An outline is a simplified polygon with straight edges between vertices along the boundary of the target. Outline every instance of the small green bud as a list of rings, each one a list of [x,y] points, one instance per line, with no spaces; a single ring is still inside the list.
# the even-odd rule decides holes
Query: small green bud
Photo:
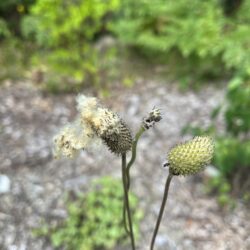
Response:
[[[171,149],[168,155],[168,163],[170,171],[173,175],[189,175],[194,174],[202,170],[205,166],[209,164],[213,156],[214,146],[212,138],[207,136],[198,136],[187,142],[181,144]]]

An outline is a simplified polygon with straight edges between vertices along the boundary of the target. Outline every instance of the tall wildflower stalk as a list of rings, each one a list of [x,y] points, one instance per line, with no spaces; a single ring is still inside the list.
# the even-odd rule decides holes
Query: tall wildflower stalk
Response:
[[[170,183],[173,177],[173,176],[177,176],[181,175],[185,176],[195,174],[202,170],[205,166],[209,164],[212,158],[214,149],[214,145],[212,139],[206,136],[200,137],[202,136],[198,136],[193,139],[187,142],[180,144],[175,147],[171,149],[168,155],[168,163],[165,164],[165,166],[169,166],[169,174],[166,181],[164,193],[159,213],[156,224],[154,230],[150,246],[150,250],[153,250],[155,241],[163,214],[165,206],[167,201]]]
[[[159,109],[153,108],[143,120],[139,129],[134,138],[132,136],[130,130],[126,124],[117,114],[110,110],[101,106],[96,98],[79,95],[77,98],[77,108],[79,113],[75,121],[63,128],[54,138],[55,148],[54,152],[56,157],[66,156],[72,159],[81,150],[86,150],[96,145],[102,143],[106,145],[110,151],[121,158],[121,162],[122,182],[124,191],[123,206],[123,222],[125,230],[130,238],[132,250],[136,250],[133,226],[133,218],[130,207],[129,192],[131,183],[130,178],[130,172],[131,168],[135,162],[137,154],[137,147],[139,140],[145,131],[149,129],[163,118]],[[174,176],[195,174],[203,169],[212,159],[214,149],[211,137],[203,136],[205,137],[197,137],[185,143],[180,144],[170,150],[168,154],[168,163],[164,164],[169,167],[169,174],[166,181],[162,202],[150,245],[150,250],[153,250],[155,242],[164,211],[167,200],[171,181]],[[127,153],[132,150],[130,159],[127,164]]]
[[[172,180],[173,175],[170,172],[166,181],[164,192],[162,203],[160,209],[160,210],[155,227],[152,238],[150,248],[150,250],[153,250],[155,241],[162,218],[165,206],[167,201],[169,189],[171,180]]]
[[[77,107],[79,114],[75,121],[62,129],[59,134],[55,136],[54,140],[55,146],[55,153],[56,157],[64,156],[72,158],[81,150],[87,149],[98,142],[102,141],[109,149],[113,153],[122,158],[122,176],[124,191],[124,206],[123,211],[124,225],[125,229],[130,236],[132,249],[135,250],[135,243],[133,230],[132,217],[130,207],[128,191],[129,179],[127,174],[126,153],[132,149],[132,136],[130,130],[126,124],[117,114],[110,110],[101,106],[96,98],[79,95],[77,98]],[[128,218],[129,226],[126,225],[126,215]]]

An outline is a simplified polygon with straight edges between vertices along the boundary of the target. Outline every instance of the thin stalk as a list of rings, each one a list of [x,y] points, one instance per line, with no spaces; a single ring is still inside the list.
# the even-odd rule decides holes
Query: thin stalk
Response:
[[[125,230],[128,235],[130,234],[130,232],[128,228],[126,214],[126,200],[124,195],[123,206],[123,222]]]
[[[126,155],[124,152],[122,155],[122,176],[123,182],[124,194],[125,208],[127,212],[128,221],[129,227],[129,233],[131,241],[132,249],[133,250],[135,250],[135,246],[134,235],[133,231],[132,220],[130,208],[129,201],[127,185],[126,170]]]
[[[136,154],[137,144],[139,139],[145,130],[142,126],[139,131],[137,133],[133,142],[132,147],[132,154],[131,159],[128,164],[126,168],[126,177],[127,185],[126,183],[127,189],[127,191],[129,191],[130,185],[130,169],[134,162],[136,158]],[[125,197],[124,197],[123,214],[123,219],[125,230],[128,233],[126,234],[130,234],[127,224],[126,215]]]
[[[166,181],[164,193],[162,202],[160,210],[155,227],[153,234],[152,240],[151,241],[150,250],[153,250],[155,241],[158,231],[163,214],[166,202],[168,197],[168,193],[171,180],[173,176],[170,172]]]
[[[127,165],[126,170],[127,186],[128,191],[130,187],[130,169],[134,162],[136,158],[137,144],[139,139],[145,130],[144,127],[141,127],[139,131],[137,133],[133,142],[132,147],[132,155],[130,160],[128,164]]]

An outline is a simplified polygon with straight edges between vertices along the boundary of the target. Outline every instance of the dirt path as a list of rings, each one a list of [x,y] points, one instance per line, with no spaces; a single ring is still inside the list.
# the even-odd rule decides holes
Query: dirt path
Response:
[[[43,240],[31,238],[31,228],[39,226],[41,218],[60,219],[66,216],[63,200],[63,193],[68,190],[84,190],[92,180],[100,176],[109,174],[120,178],[119,159],[112,155],[104,148],[101,153],[97,152],[90,153],[84,152],[75,160],[53,160],[51,152],[52,138],[60,126],[73,119],[75,112],[75,101],[73,95],[51,96],[44,96],[40,91],[28,84],[21,84],[0,88],[0,175],[7,177],[10,183],[4,192],[0,193],[0,250],[44,250],[53,249]],[[186,123],[193,124],[208,125],[210,112],[219,102],[223,95],[223,91],[212,87],[205,87],[197,93],[191,91],[183,93],[177,90],[175,86],[162,83],[146,82],[139,82],[132,89],[117,89],[110,98],[103,100],[105,104],[119,113],[135,132],[138,127],[142,117],[155,106],[161,108],[165,118],[153,129],[145,133],[139,144],[139,151],[136,165],[132,171],[132,188],[139,197],[141,208],[145,210],[145,218],[141,226],[141,239],[137,250],[147,250],[158,211],[167,171],[160,167],[170,147],[179,141],[185,139],[180,136],[181,129]],[[167,213],[163,220],[156,243],[156,249],[197,249],[201,250],[212,249],[220,250],[250,249],[250,233],[249,210],[239,203],[236,209],[232,212],[222,212],[219,208],[214,197],[208,197],[203,191],[201,180],[202,173],[198,178],[175,178],[170,189],[170,197],[166,209]]]

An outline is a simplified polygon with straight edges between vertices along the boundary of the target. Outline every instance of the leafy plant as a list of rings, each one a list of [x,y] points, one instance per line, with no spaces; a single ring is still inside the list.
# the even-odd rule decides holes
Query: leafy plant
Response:
[[[226,106],[224,116],[226,124],[226,132],[224,136],[218,136],[216,142],[216,151],[214,161],[216,165],[220,170],[223,176],[227,178],[232,185],[232,189],[234,193],[239,193],[240,191],[244,194],[250,187],[248,183],[250,179],[250,144],[249,140],[250,124],[250,81],[240,78],[236,78],[229,84],[226,99]]]
[[[234,208],[235,206],[235,202],[232,197],[231,194],[232,189],[231,185],[226,178],[220,175],[219,176],[209,179],[207,183],[206,184],[206,192],[210,194],[217,194],[217,201],[220,206],[224,208],[225,207]]]
[[[113,248],[116,244],[125,244],[127,241],[126,233],[123,226],[122,210],[123,204],[123,189],[121,183],[117,180],[107,176],[94,181],[89,192],[85,196],[78,195],[76,199],[73,200],[68,198],[67,207],[68,216],[66,220],[53,227],[45,225],[40,228],[35,230],[35,235],[49,237],[53,246],[56,247],[64,246],[67,250],[80,250],[109,249]],[[135,233],[138,237],[139,222],[142,217],[142,213],[140,210],[134,211],[138,203],[138,199],[134,194],[130,194],[131,207],[134,212]]]
[[[32,50],[32,45],[31,47],[29,43],[23,44],[20,40],[15,38],[11,36],[10,38],[3,41],[0,45],[1,52],[0,55],[0,64],[5,66],[0,68],[0,81],[7,79],[11,79],[15,81],[16,80],[24,78],[25,76],[26,71],[29,66],[29,59],[31,55],[30,54]]]
[[[137,150],[137,144],[142,134],[151,128],[163,118],[159,109],[154,108],[149,112],[147,116],[143,118],[138,131],[133,139],[129,128],[126,124],[117,114],[101,105],[96,98],[78,95],[77,100],[77,107],[79,114],[75,120],[70,124],[64,127],[54,138],[55,149],[54,150],[56,157],[60,157],[65,156],[72,159],[80,150],[84,150],[92,146],[98,142],[103,142],[111,152],[117,156],[121,157],[121,163],[123,190],[124,194],[123,198],[122,215],[122,219],[126,234],[130,236],[131,246],[132,250],[136,249],[133,227],[133,217],[131,211],[129,192],[130,190],[130,170],[136,160]],[[202,137],[196,137],[189,141],[176,146],[169,151],[168,158],[168,162],[163,166],[169,166],[169,173],[166,182],[162,202],[149,249],[153,250],[155,241],[163,214],[165,205],[167,200],[170,183],[173,177],[183,175],[183,176],[195,174],[204,169],[205,166],[209,164],[213,156],[214,146],[212,138],[207,135]],[[127,164],[127,153],[131,150],[132,152],[130,159]],[[109,216],[112,218],[113,214]]]
[[[6,22],[4,19],[0,18],[0,38],[5,38],[10,37],[10,32]]]
[[[14,35],[20,35],[20,24],[23,17],[25,15],[28,13],[28,8],[36,1],[34,0],[21,0],[23,1],[17,0],[8,0],[6,1],[0,1],[0,15],[1,19],[5,21],[6,26],[10,33]],[[0,25],[0,38],[1,36],[1,23]]]
[[[250,164],[250,142],[248,141],[243,142],[233,137],[221,137],[216,140],[216,151],[214,160],[216,165],[220,170],[224,176],[229,177],[235,176],[236,172],[237,172],[237,168],[248,168],[250,167],[249,162]]]
[[[137,1],[127,0],[122,0],[121,14],[118,18],[118,21],[112,26],[115,32],[123,43],[130,46],[134,46],[140,49],[144,54],[149,55],[153,58],[161,56],[173,63],[172,53],[177,50],[177,55],[181,55],[182,59],[181,68],[186,67],[192,73],[192,77],[196,73],[208,75],[210,71],[214,75],[221,75],[222,69],[221,64],[229,70],[243,73],[249,77],[250,75],[250,63],[249,59],[250,55],[250,37],[249,39],[250,28],[249,23],[250,1],[244,1],[238,10],[235,16],[229,18],[224,15],[223,10],[218,0],[201,1],[183,0],[171,2],[167,2],[163,0],[149,1],[141,0]],[[221,69],[215,73],[214,69],[219,67]],[[192,67],[187,67],[191,63]],[[181,63],[177,61],[177,65]]]
[[[235,136],[238,136],[243,134],[246,135],[250,130],[250,80],[245,79],[240,77],[233,79],[229,85],[227,93],[227,105],[226,109],[225,116],[227,131]]]
[[[57,74],[61,79],[61,84],[71,84],[73,89],[78,89],[80,85],[89,81],[94,84],[98,81],[98,62],[99,56],[94,44],[103,33],[108,33],[109,15],[119,7],[119,0],[96,1],[90,0],[82,0],[71,2],[64,0],[51,1],[49,0],[38,0],[30,9],[31,14],[23,19],[22,26],[23,34],[30,39],[34,39],[43,51],[37,58],[42,58],[43,64],[50,66],[51,70]],[[44,56],[40,57],[42,53]]]

